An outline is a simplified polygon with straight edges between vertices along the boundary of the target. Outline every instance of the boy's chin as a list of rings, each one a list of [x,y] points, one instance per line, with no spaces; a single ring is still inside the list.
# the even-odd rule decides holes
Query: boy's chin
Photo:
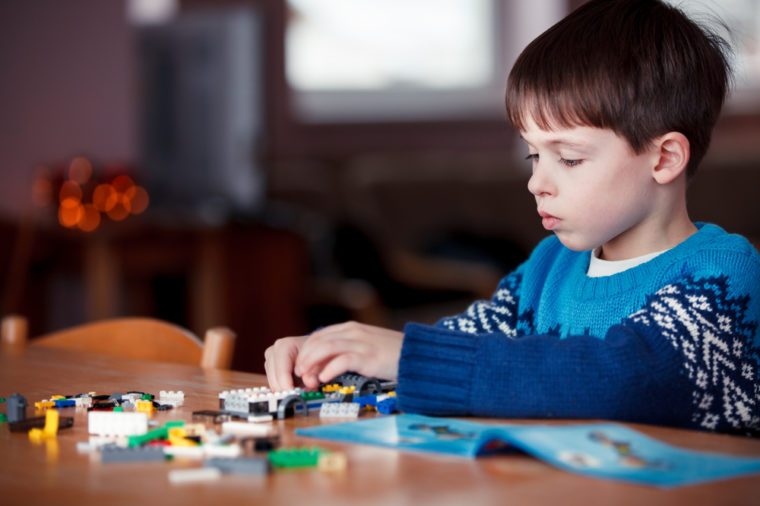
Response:
[[[599,246],[586,238],[560,231],[556,231],[555,234],[561,243],[567,248],[573,251],[579,252],[592,250]]]

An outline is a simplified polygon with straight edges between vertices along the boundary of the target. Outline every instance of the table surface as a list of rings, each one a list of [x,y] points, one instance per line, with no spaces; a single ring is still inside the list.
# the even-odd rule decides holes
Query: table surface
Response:
[[[667,490],[580,476],[561,471],[525,455],[506,455],[472,459],[400,452],[391,449],[336,443],[295,436],[294,428],[324,423],[315,415],[273,422],[285,445],[313,445],[345,452],[349,461],[345,473],[327,474],[311,469],[276,471],[267,477],[225,476],[213,483],[170,485],[167,475],[171,469],[200,466],[194,462],[173,462],[128,464],[101,464],[96,458],[76,452],[76,442],[88,440],[86,413],[70,408],[60,410],[63,416],[75,416],[75,427],[61,431],[52,443],[32,444],[25,434],[10,433],[5,423],[0,428],[0,502],[4,504],[72,504],[151,503],[191,505],[214,502],[268,504],[336,505],[377,504],[382,506],[413,504],[585,504],[590,500],[604,504],[757,504],[760,487],[760,475]],[[32,403],[52,395],[91,391],[106,393],[135,390],[158,394],[158,390],[183,390],[186,398],[184,407],[155,415],[159,422],[174,419],[190,420],[193,410],[218,408],[217,394],[222,390],[264,385],[264,376],[231,371],[205,370],[189,366],[138,362],[50,349],[30,348],[20,355],[0,354],[0,397],[19,391]],[[633,428],[670,444],[693,449],[756,457],[760,456],[760,440],[643,425],[628,424]],[[535,422],[508,420],[512,423]]]

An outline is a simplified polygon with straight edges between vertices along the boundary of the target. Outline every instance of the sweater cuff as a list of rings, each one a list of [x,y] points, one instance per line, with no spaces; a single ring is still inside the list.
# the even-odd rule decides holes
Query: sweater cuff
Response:
[[[478,336],[455,332],[435,327],[417,324],[407,324],[404,330],[404,336],[399,365],[397,394],[400,411],[440,415],[466,415],[471,412],[470,405],[472,385],[474,377]]]

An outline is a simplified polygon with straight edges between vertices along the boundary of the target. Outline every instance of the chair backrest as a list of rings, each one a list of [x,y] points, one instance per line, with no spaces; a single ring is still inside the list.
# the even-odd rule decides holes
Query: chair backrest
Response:
[[[229,369],[235,345],[235,335],[231,330],[221,327],[208,330],[204,342],[187,330],[173,324],[150,318],[121,318],[104,320],[86,324],[45,335],[31,340],[27,340],[27,323],[25,318],[18,316],[7,316],[2,320],[2,342],[5,349],[23,350],[26,346],[37,347],[57,348],[116,356],[130,359],[198,365],[205,368]]]

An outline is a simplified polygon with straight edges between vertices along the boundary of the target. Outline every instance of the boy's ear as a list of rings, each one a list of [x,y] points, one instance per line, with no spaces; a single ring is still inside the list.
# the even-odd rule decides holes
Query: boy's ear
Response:
[[[657,159],[652,174],[656,182],[660,184],[667,184],[673,181],[686,171],[687,165],[690,158],[690,144],[686,136],[678,132],[668,132],[655,140],[654,142],[657,152]]]

